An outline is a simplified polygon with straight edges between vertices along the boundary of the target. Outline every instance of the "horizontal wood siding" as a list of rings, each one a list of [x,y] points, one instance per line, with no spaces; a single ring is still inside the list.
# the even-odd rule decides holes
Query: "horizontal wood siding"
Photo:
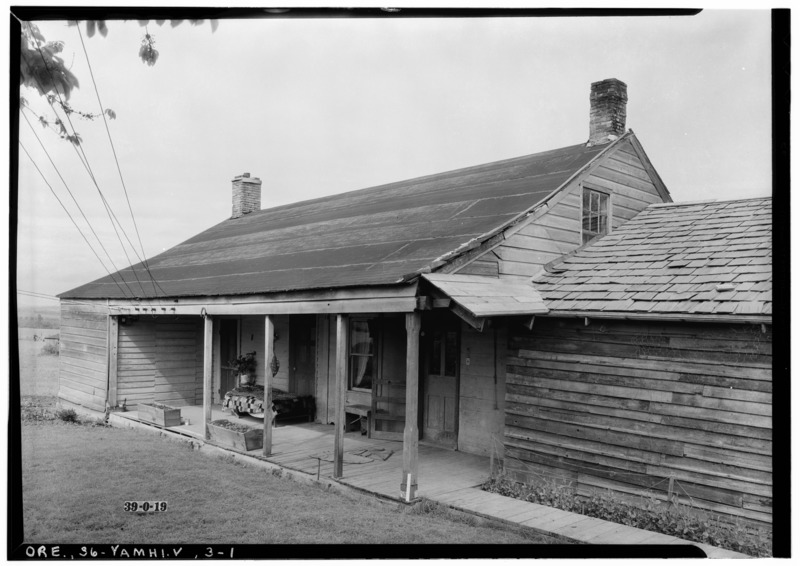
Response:
[[[630,143],[626,141],[612,153],[580,183],[573,184],[564,189],[563,197],[546,212],[516,232],[491,251],[456,272],[465,274],[494,275],[516,278],[527,278],[533,275],[545,264],[581,246],[581,202],[582,186],[612,192],[612,227],[616,228],[649,205],[662,201],[656,188]],[[497,272],[493,271],[493,263],[497,263]]]
[[[479,333],[468,325],[461,323],[461,342],[459,396],[459,419],[458,450],[468,453],[489,456],[494,451],[494,457],[502,458],[505,402],[504,396],[506,369],[505,365],[507,338],[505,326],[490,328]]]
[[[105,410],[108,381],[108,310],[105,303],[89,304],[85,302],[75,303],[66,300],[61,302],[60,350],[59,363],[59,398],[99,411]]]
[[[532,481],[540,477],[556,477],[572,482],[579,494],[587,494],[598,488],[614,490],[625,496],[653,495],[665,501],[671,489],[681,502],[709,511],[767,523],[771,522],[772,482],[772,432],[771,329],[764,333],[760,326],[645,322],[593,321],[537,318],[533,331],[517,326],[510,337],[505,400],[505,469],[519,481]]]
[[[118,403],[130,407],[139,403],[150,403],[155,402],[155,371],[157,358],[156,341],[156,320],[143,318],[119,326],[119,340],[117,358],[118,367],[117,372],[117,391]]]
[[[202,365],[203,351],[197,347],[197,338],[202,332],[202,319],[198,317],[180,317],[176,319],[158,319],[156,326],[156,346],[155,389],[154,397],[156,402],[177,407],[202,403],[202,399],[196,398],[198,359]]]
[[[498,277],[500,272],[499,269],[499,261],[498,257],[494,252],[490,251],[479,259],[468,264],[457,272],[460,274],[465,274]]]
[[[143,403],[156,402],[174,406],[195,405],[202,401],[202,320],[198,317],[183,317],[164,319],[149,319],[143,318],[120,326],[119,333],[117,388],[119,402],[125,401],[127,406]]]

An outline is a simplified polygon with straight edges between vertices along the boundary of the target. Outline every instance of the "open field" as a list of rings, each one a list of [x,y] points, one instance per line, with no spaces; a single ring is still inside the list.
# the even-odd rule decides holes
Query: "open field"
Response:
[[[59,335],[58,329],[19,327],[19,336],[20,390],[22,396],[56,396],[58,386],[58,363],[59,359],[58,355],[47,354],[43,352],[44,341],[34,341],[34,335],[40,337]]]
[[[226,458],[212,457],[192,450],[191,445],[132,430],[52,421],[25,421],[22,429],[24,524],[26,542],[93,543],[338,544],[482,543],[497,544],[550,543],[554,540],[535,534],[497,526],[473,517],[455,517],[441,510],[421,514],[395,503],[384,503],[366,496],[349,497],[283,479],[265,471],[236,464]],[[141,515],[124,511],[124,501],[167,501],[167,512]]]

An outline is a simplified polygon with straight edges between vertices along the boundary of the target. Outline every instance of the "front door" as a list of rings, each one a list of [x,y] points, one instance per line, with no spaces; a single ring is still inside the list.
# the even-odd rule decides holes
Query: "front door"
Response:
[[[426,331],[426,359],[423,383],[422,439],[450,448],[457,448],[459,349],[459,335],[458,326],[437,324],[430,330]]]
[[[238,344],[239,340],[239,321],[234,319],[220,319],[220,329],[219,327],[220,341],[220,399],[224,398],[225,393],[238,386],[238,376],[236,370],[230,367],[229,362],[234,359],[239,355],[239,348]]]
[[[289,345],[290,355],[290,370],[289,388],[291,393],[301,396],[314,395],[314,390],[316,363],[316,315],[291,315],[290,320]]]

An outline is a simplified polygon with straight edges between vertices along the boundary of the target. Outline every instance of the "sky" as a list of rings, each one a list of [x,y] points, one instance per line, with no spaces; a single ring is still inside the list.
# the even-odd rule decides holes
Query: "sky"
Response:
[[[46,39],[64,41],[62,56],[81,81],[69,102],[82,112],[100,112],[91,74],[104,106],[117,114],[108,126],[145,253],[150,258],[231,216],[231,180],[245,171],[262,180],[264,208],[582,143],[588,139],[590,83],[613,77],[628,83],[627,127],[633,129],[675,201],[761,197],[772,193],[770,14],[768,10],[709,10],[692,17],[420,19],[283,19],[221,20],[215,33],[208,22],[200,26],[108,21],[108,36],[83,37],[91,66],[90,73],[77,28],[60,21],[38,23]],[[19,168],[18,289],[52,296],[107,274],[67,216],[27,156],[21,150]],[[89,238],[93,238],[67,194],[61,174],[119,269],[137,260],[128,245],[126,255],[111,226],[97,190],[73,147],[52,131],[33,124],[46,153],[22,118],[19,139]],[[141,256],[139,245],[103,121],[74,120],[96,181]],[[147,67],[137,55],[145,31],[155,36],[159,60]],[[34,91],[22,90],[30,105],[29,119],[54,114]],[[58,304],[19,294],[20,305]]]

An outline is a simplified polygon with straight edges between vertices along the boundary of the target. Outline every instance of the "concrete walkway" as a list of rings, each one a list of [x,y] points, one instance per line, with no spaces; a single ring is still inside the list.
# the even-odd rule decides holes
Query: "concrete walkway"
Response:
[[[457,510],[508,523],[519,525],[566,541],[591,544],[690,544],[701,548],[709,558],[751,558],[750,556],[705,544],[691,542],[672,536],[665,535],[589,517],[484,491],[477,487],[472,487],[440,495],[432,499]]]

